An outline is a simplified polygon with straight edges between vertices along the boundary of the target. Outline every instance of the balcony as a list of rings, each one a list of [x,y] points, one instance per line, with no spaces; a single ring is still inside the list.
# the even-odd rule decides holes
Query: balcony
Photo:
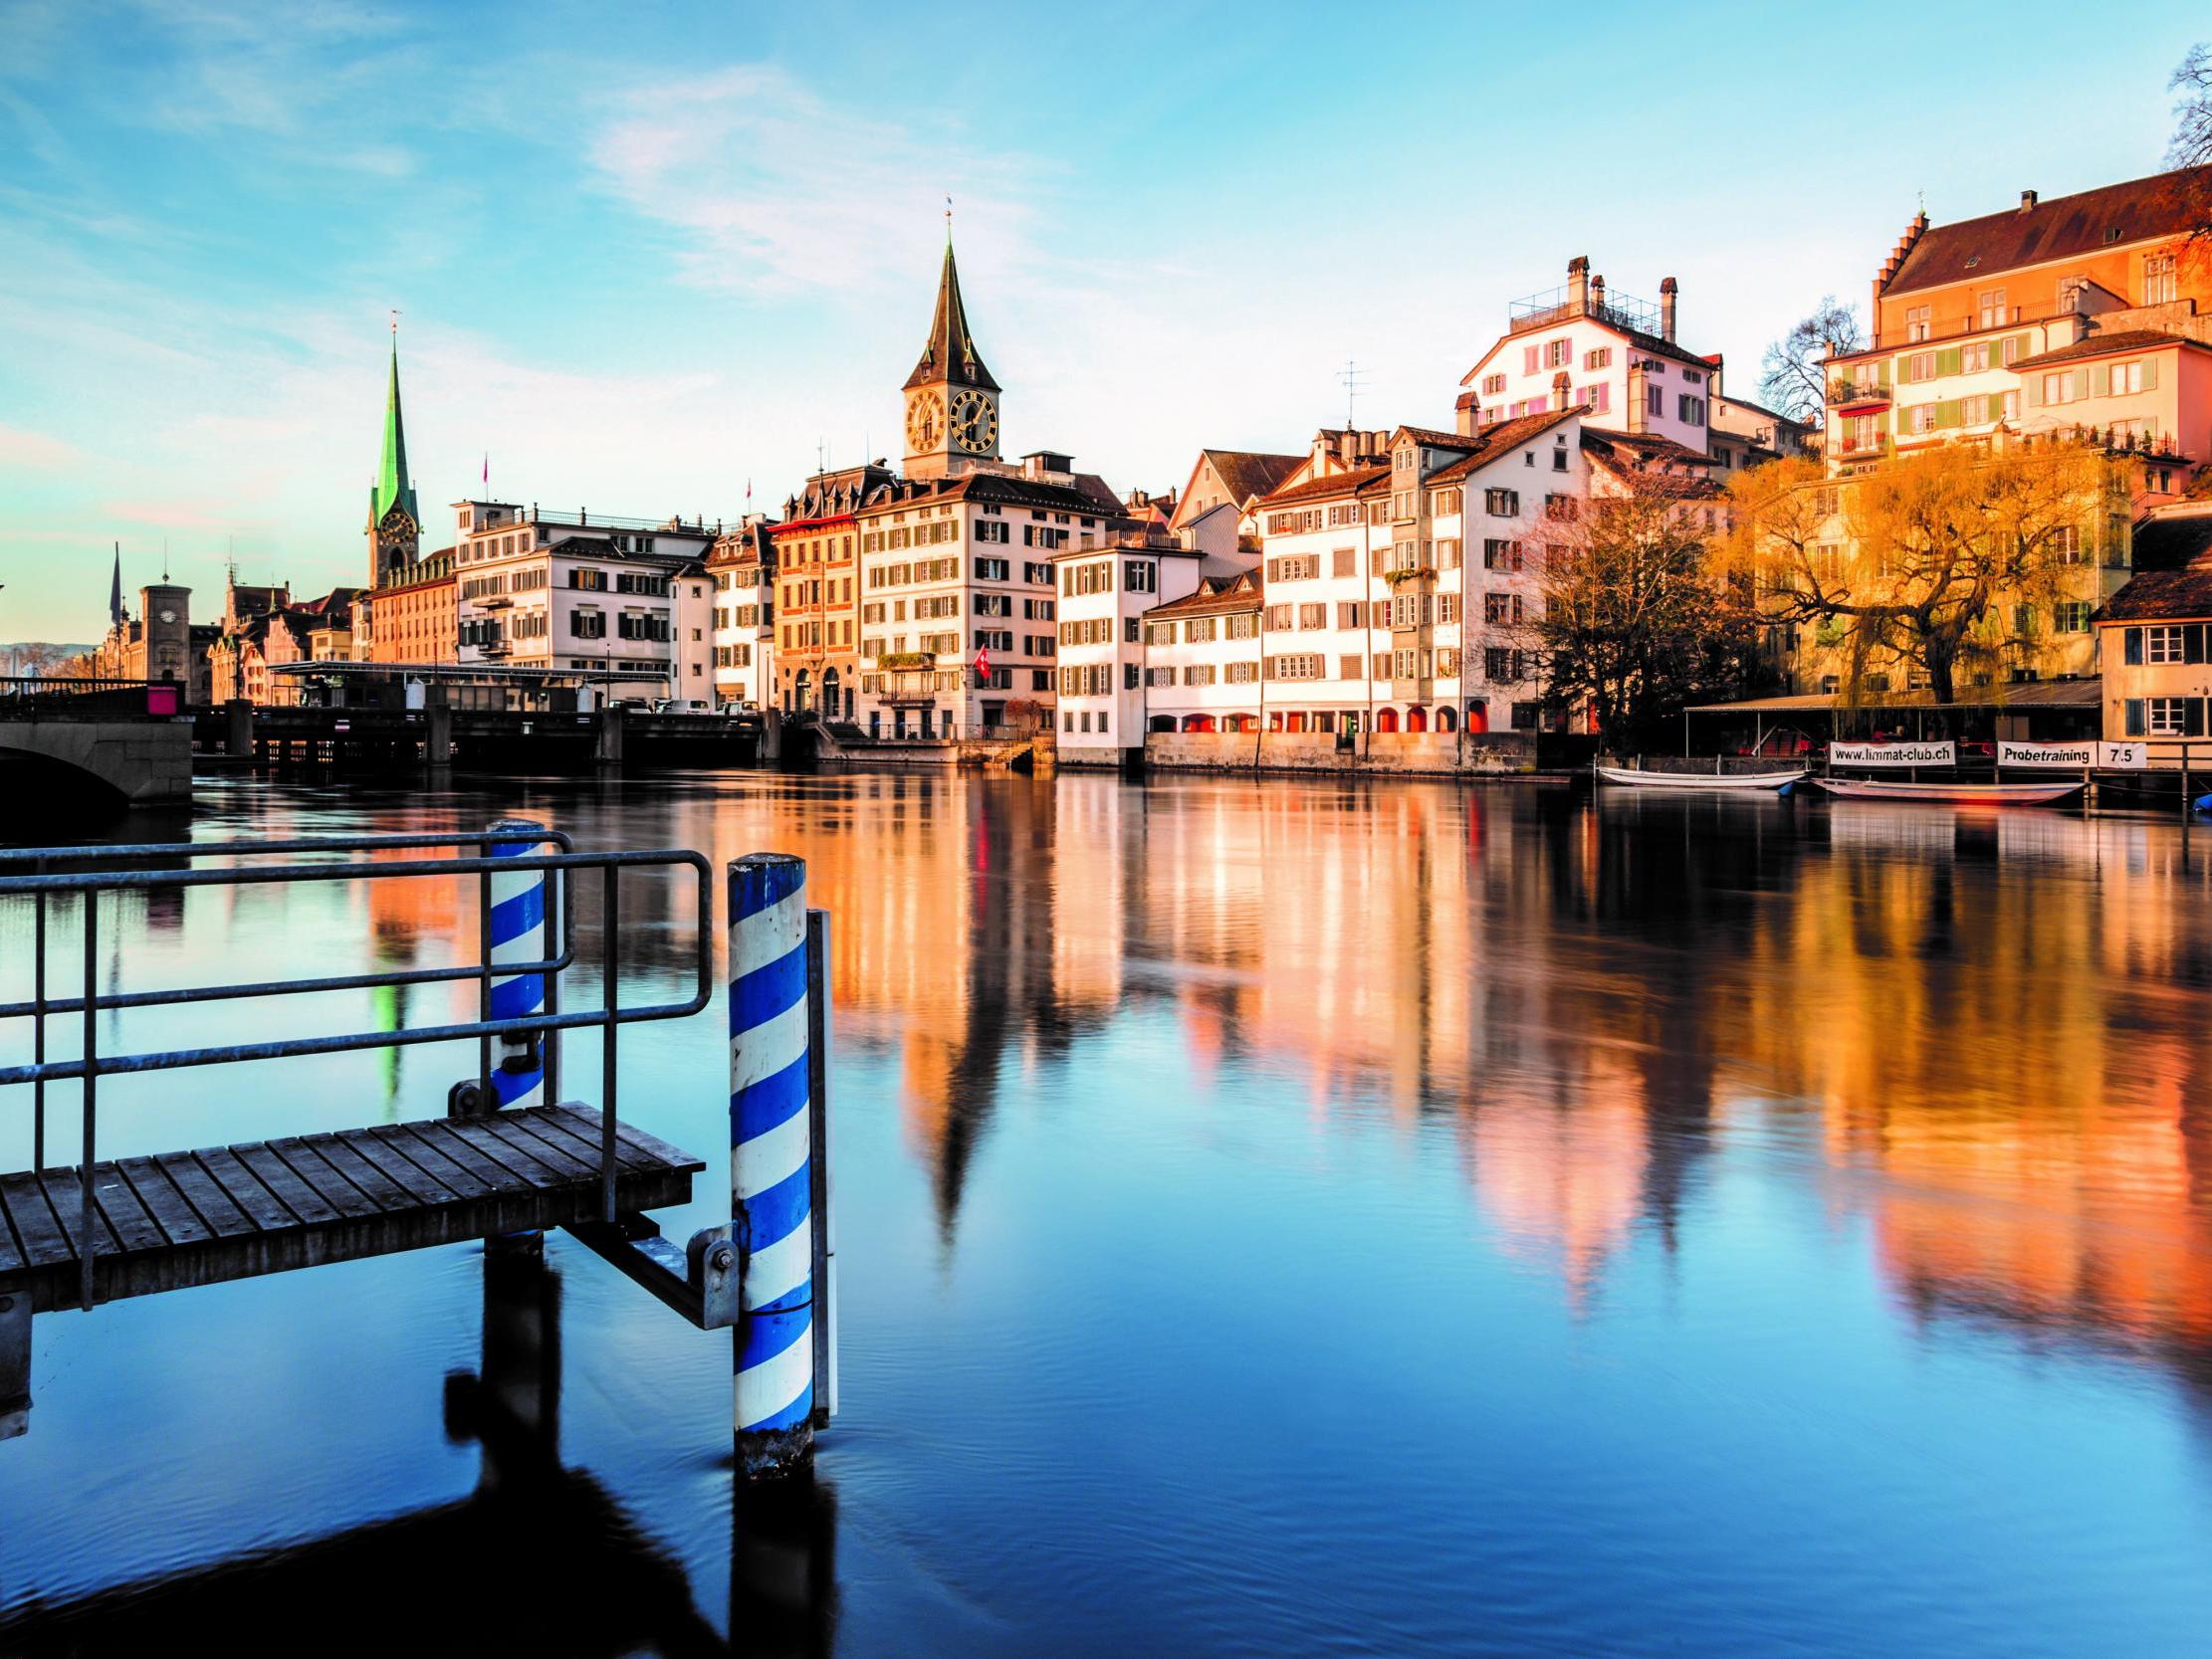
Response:
[[[1848,433],[1839,437],[1837,453],[1844,458],[1877,459],[1888,453],[1890,441],[1886,434],[1879,434],[1866,438],[1857,437]]]
[[[1886,404],[1891,401],[1892,389],[1887,382],[1838,380],[1829,382],[1825,399],[1830,407],[1841,409],[1862,405]]]
[[[1509,307],[1508,333],[1514,335],[1584,315],[1622,328],[1654,335],[1662,334],[1663,320],[1659,306],[1622,294],[1608,293],[1602,301],[1587,291],[1579,300],[1571,287],[1565,287],[1515,300]]]
[[[1387,682],[1389,701],[1396,703],[1429,703],[1435,700],[1435,680],[1427,678],[1395,678]]]

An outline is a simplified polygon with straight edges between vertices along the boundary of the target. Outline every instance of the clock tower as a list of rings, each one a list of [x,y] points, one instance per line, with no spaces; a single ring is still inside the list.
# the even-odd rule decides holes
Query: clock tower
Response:
[[[370,587],[382,586],[400,577],[415,560],[419,551],[420,520],[416,495],[407,470],[396,353],[396,319],[390,360],[381,462],[377,480],[371,488],[366,531],[370,548]]]
[[[948,233],[938,297],[927,344],[904,389],[905,473],[911,480],[930,481],[970,472],[978,460],[997,460],[999,387],[977,352],[966,317],[951,239]]]

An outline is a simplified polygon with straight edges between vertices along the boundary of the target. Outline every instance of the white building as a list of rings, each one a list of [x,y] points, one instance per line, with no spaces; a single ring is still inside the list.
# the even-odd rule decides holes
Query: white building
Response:
[[[683,697],[680,655],[675,613],[681,596],[675,589],[675,573],[702,559],[716,535],[704,525],[629,519],[556,517],[505,503],[466,501],[454,504],[458,517],[455,558],[460,662],[599,671],[620,696]]]
[[[1262,613],[1265,596],[1263,580],[1253,571],[1203,579],[1192,592],[1154,608],[1144,617],[1145,659],[1141,674],[1141,710],[1146,731],[1262,731],[1267,688],[1262,678]]]
[[[1140,531],[1099,539],[1055,555],[1058,583],[1057,754],[1062,764],[1121,765],[1141,755],[1147,726],[1144,619],[1147,612],[1195,592],[1203,576],[1234,574],[1233,567],[1162,531]]]
[[[949,738],[1051,717],[1056,687],[1058,603],[1053,559],[1064,550],[1121,533],[1130,523],[1121,504],[1096,476],[1076,473],[1066,455],[1041,452],[1024,457],[1018,470],[978,460],[946,478],[895,481],[875,488],[859,509],[859,720],[873,736]]]
[[[671,576],[672,608],[672,699],[707,709],[716,705],[713,674],[713,581],[702,562],[694,560],[681,567]]]
[[[718,705],[768,709],[775,706],[774,596],[776,571],[772,518],[753,514],[736,529],[718,538],[706,564],[713,581],[712,654],[713,698]]]
[[[1701,453],[1707,451],[1715,364],[1676,342],[1677,284],[1671,276],[1662,281],[1658,305],[1607,292],[1604,277],[1591,277],[1587,257],[1570,261],[1566,287],[1512,303],[1507,330],[1462,377],[1461,386],[1475,397],[1482,425],[1577,407],[1594,425],[1670,438]]]

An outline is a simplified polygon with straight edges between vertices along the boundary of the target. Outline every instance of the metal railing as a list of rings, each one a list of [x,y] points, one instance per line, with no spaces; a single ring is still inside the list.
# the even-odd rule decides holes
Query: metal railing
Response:
[[[98,1081],[114,1075],[477,1039],[477,1110],[494,1103],[492,1050],[495,1038],[528,1038],[541,1045],[546,1100],[559,1102],[561,1033],[592,1026],[602,1030],[601,1220],[615,1221],[618,1026],[693,1015],[708,1006],[713,988],[713,898],[710,866],[703,854],[683,849],[578,853],[562,832],[508,824],[476,831],[221,842],[0,849],[0,868],[30,866],[30,874],[0,874],[0,900],[28,898],[34,906],[33,999],[0,1004],[0,1019],[33,1021],[32,1063],[0,1068],[0,1087],[28,1084],[33,1088],[34,1170],[46,1166],[46,1085],[74,1080],[81,1084],[81,1200],[77,1234],[82,1302],[93,1305]],[[470,964],[133,991],[99,989],[99,902],[102,894],[280,884],[367,881],[477,876],[478,960]],[[262,997],[472,981],[479,985],[477,1019],[411,1029],[340,1033],[128,1054],[102,1054],[97,1021],[100,1013]],[[636,867],[687,867],[697,876],[696,986],[688,1000],[626,1007],[619,1005],[621,872]],[[547,872],[542,939],[558,938],[558,949],[537,960],[492,960],[492,876]],[[602,979],[600,1006],[566,1013],[560,1006],[560,974],[576,962],[572,873],[601,872]],[[71,895],[82,900],[83,989],[74,996],[49,995],[49,904]],[[196,859],[420,851],[457,846],[483,848],[476,856],[190,868]],[[544,1006],[522,1016],[493,1018],[494,980],[541,974]],[[77,1059],[48,1059],[47,1021],[68,1015],[82,1019],[82,1053]],[[187,868],[57,871],[54,866],[184,860]],[[491,848],[553,845],[557,852],[492,855]]]
[[[186,691],[179,683],[125,678],[28,675],[0,677],[0,718],[37,714],[93,718],[123,718],[178,714]]]

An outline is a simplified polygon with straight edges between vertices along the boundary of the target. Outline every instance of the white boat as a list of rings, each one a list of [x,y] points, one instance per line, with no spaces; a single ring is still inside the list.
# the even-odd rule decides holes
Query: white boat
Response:
[[[1938,780],[1923,781],[1856,779],[1826,777],[1813,780],[1823,789],[1842,798],[1942,802],[1954,804],[2034,805],[2055,803],[2080,792],[2087,786],[2082,780],[2044,783],[1968,783]]]
[[[1752,792],[1778,792],[1808,777],[1807,769],[1778,772],[1744,773],[1691,773],[1617,767],[1600,765],[1597,772],[1607,782],[1620,785],[1701,791]]]

